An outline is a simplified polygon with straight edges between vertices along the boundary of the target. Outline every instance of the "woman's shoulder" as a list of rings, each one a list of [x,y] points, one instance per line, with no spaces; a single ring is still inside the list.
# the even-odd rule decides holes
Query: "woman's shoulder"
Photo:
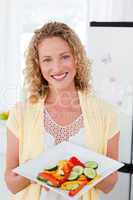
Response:
[[[94,93],[91,93],[91,94],[87,92],[86,92],[84,96],[85,96],[85,100],[88,105],[88,107],[90,107],[98,112],[105,113],[105,114],[109,113],[113,113],[117,111],[118,110],[116,105],[113,104],[105,99]]]
[[[12,106],[11,107],[9,110],[9,113],[13,113],[17,116],[22,116],[26,114],[27,112],[30,113],[28,112],[33,112],[34,110],[34,112],[40,108],[41,105],[42,107],[42,102],[40,99],[39,101],[35,103],[31,103],[28,98],[27,100],[19,101],[18,101]]]
[[[106,117],[110,117],[108,118],[112,117],[111,118],[118,115],[118,110],[117,106],[113,104],[105,99],[96,95],[94,95],[90,97],[93,103],[92,104],[94,105],[98,112],[99,112],[105,116]]]

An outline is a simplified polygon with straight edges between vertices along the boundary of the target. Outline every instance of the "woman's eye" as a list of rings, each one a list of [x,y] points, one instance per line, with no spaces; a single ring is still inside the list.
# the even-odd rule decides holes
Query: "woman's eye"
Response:
[[[43,62],[50,62],[52,60],[50,59],[44,59]]]
[[[69,55],[65,55],[64,54],[63,59],[66,59],[70,57]]]

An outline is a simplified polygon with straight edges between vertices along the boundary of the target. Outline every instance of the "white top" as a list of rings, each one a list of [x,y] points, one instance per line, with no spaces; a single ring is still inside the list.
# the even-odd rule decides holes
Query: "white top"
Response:
[[[83,118],[82,114],[78,117],[70,124],[66,126],[62,126],[56,123],[52,118],[48,112],[46,108],[44,110],[44,123],[46,132],[45,133],[45,145],[44,143],[45,149],[45,153],[55,145],[57,145],[65,140],[69,141],[72,143],[77,144],[83,146],[85,146],[85,140],[86,140],[84,132],[83,123]],[[51,190],[47,191],[46,190],[42,188],[41,194],[40,196],[40,200],[65,200],[63,196]]]

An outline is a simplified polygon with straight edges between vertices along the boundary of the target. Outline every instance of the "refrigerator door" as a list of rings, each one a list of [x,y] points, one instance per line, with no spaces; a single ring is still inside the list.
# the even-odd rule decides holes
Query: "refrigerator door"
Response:
[[[129,187],[130,175],[123,173],[119,173],[119,179],[116,185],[115,186],[112,191],[107,194],[105,194],[101,192],[100,199],[101,200],[129,200],[129,193],[130,189]]]
[[[131,163],[131,156],[132,124],[132,115],[133,93],[133,84],[132,71],[133,61],[132,57],[133,47],[132,42],[133,28],[123,27],[89,27],[88,32],[88,43],[87,50],[88,56],[91,61],[92,65],[92,76],[93,80],[92,84],[97,95],[103,98],[116,106],[118,113],[119,125],[121,133],[120,138],[119,157],[119,161],[126,163]],[[130,200],[129,195],[131,190],[130,181],[130,174],[126,173],[119,173],[119,179],[111,193],[105,194],[101,194],[101,200],[115,200],[113,199]]]
[[[133,199],[133,176],[132,174],[131,186],[131,200]]]

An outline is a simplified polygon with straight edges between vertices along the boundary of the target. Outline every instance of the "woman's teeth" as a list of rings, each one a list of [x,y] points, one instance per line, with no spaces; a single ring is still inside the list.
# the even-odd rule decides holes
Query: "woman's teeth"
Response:
[[[65,78],[67,76],[68,72],[58,75],[52,75],[53,78],[57,80],[61,80]]]

